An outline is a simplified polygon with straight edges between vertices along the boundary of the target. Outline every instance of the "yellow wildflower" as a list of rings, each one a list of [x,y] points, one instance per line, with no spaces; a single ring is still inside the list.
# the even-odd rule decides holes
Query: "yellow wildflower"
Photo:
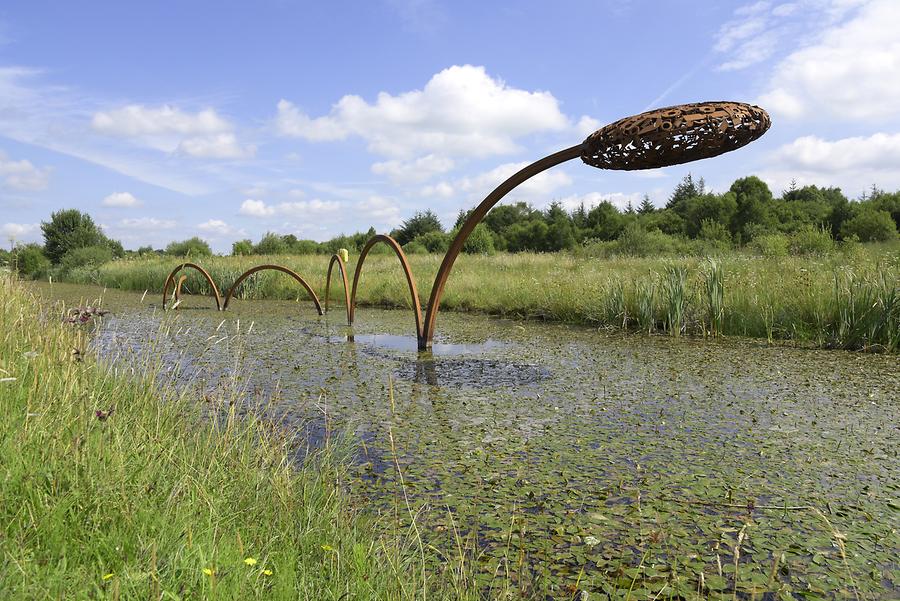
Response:
[[[203,568],[203,570],[202,570],[205,575],[212,577],[214,574],[214,570],[211,568]]]
[[[266,576],[270,576],[273,574],[272,570],[268,569],[263,569],[261,572],[262,574]]]
[[[323,544],[325,545],[321,545],[321,547],[324,551],[329,552],[333,552],[335,551],[334,548],[327,544]]]
[[[257,564],[257,560],[252,557],[248,557],[244,559],[244,563],[249,566],[253,566]]]
[[[105,581],[109,580],[115,576],[115,574],[113,573],[108,573],[102,576],[102,580]]]

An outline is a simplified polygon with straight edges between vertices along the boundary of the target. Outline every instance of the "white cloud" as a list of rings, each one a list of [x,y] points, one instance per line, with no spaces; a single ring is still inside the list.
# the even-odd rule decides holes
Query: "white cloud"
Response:
[[[577,133],[585,137],[591,134],[601,127],[601,122],[589,116],[583,115],[579,120],[575,126],[575,129]]]
[[[561,130],[571,125],[553,95],[542,91],[531,92],[510,87],[501,80],[490,77],[483,67],[465,65],[451,67],[435,74],[423,89],[392,95],[382,91],[372,105],[359,96],[347,95],[340,99],[326,116],[311,118],[285,99],[279,102],[276,123],[279,133],[312,141],[339,140],[354,135],[366,139],[372,152],[389,157],[408,160],[423,153],[444,156],[487,156],[511,152],[518,149],[515,138],[539,132]]]
[[[610,202],[620,210],[625,210],[630,202],[636,210],[643,196],[641,193],[623,193],[619,192],[609,193],[592,192],[586,194],[576,195],[572,195],[556,200],[559,203],[569,212],[573,211],[578,208],[583,204],[588,211],[592,208],[603,202]]]
[[[376,225],[380,225],[390,228],[397,226],[402,221],[399,206],[391,199],[376,195],[371,195],[366,200],[357,202],[355,206],[357,216],[361,215],[368,219]]]
[[[177,222],[173,220],[167,220],[150,217],[142,217],[140,218],[129,218],[120,220],[117,225],[118,228],[133,230],[144,230],[171,229],[177,226]]]
[[[94,113],[92,121],[93,129],[103,134],[134,139],[144,145],[166,152],[175,152],[200,158],[232,159],[253,156],[256,147],[250,145],[241,148],[233,131],[233,126],[212,109],[205,109],[192,114],[167,104],[156,108],[133,104],[116,109]]]
[[[444,181],[422,188],[421,193],[426,196],[435,196],[447,198],[460,193],[468,196],[483,197],[509,177],[529,164],[526,162],[502,164],[488,171],[475,176],[461,178],[451,183]],[[531,178],[516,188],[510,195],[516,198],[524,198],[543,199],[559,188],[570,185],[572,181],[571,177],[564,171],[558,169],[545,171]]]
[[[838,186],[851,195],[868,188],[873,184],[889,189],[900,188],[900,171],[896,170],[900,162],[900,134],[877,133],[866,137],[851,137],[830,141],[814,136],[801,137],[777,149],[769,158],[770,166],[760,175],[776,190],[787,188],[793,179],[800,185],[814,184],[828,186]]]
[[[455,164],[453,160],[447,157],[441,157],[434,154],[430,154],[411,161],[392,160],[373,164],[371,168],[373,173],[387,176],[396,184],[422,182],[438,174],[451,170]]]
[[[231,226],[224,221],[219,219],[211,219],[198,225],[197,228],[204,233],[214,236],[242,236],[246,234],[244,230],[235,228]]]
[[[231,125],[210,108],[191,114],[168,105],[157,108],[151,108],[136,104],[109,111],[102,111],[95,114],[92,120],[92,125],[95,130],[112,135],[131,137],[131,136],[156,135],[174,133],[185,135],[207,135],[231,130]]]
[[[50,168],[37,168],[29,160],[10,160],[5,153],[0,150],[0,179],[5,187],[22,191],[34,191],[41,190],[47,187],[49,180]]]
[[[6,223],[0,226],[0,231],[4,239],[19,242],[26,241],[24,242],[37,241],[39,237],[38,232],[41,230],[39,224]]]
[[[200,158],[229,159],[235,159],[251,157],[255,155],[256,149],[255,145],[240,146],[235,135],[231,133],[221,133],[210,136],[187,138],[178,145],[177,152]]]
[[[767,90],[758,102],[773,112],[792,118],[818,117],[850,120],[895,118],[900,116],[900,38],[896,34],[900,16],[900,3],[895,0],[872,0],[863,6],[848,21],[826,28],[815,42],[794,52],[777,65]],[[831,8],[836,11],[856,4],[836,3]]]
[[[314,199],[302,201],[283,202],[272,205],[268,204],[261,200],[247,199],[242,204],[239,210],[239,214],[255,217],[269,217],[274,215],[297,216],[305,217],[310,216],[319,216],[335,213],[341,209],[342,205],[339,201],[325,201],[318,199]]]
[[[133,195],[127,192],[115,192],[105,197],[102,201],[102,205],[110,207],[137,207],[142,206],[143,203]]]

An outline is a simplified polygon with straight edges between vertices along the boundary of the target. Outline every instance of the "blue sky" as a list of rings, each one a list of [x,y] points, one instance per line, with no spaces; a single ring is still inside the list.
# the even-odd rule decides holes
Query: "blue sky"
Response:
[[[18,2],[0,6],[0,232],[7,242],[40,240],[39,223],[55,210],[74,207],[88,212],[129,249],[199,235],[224,252],[234,240],[274,231],[319,240],[373,226],[386,232],[419,209],[434,208],[447,226],[521,165],[578,142],[602,124],[655,107],[704,100],[736,100],[759,104],[771,112],[774,127],[760,141],[735,153],[679,167],[643,172],[598,171],[575,161],[543,174],[508,197],[543,207],[555,200],[569,207],[609,200],[622,207],[646,193],[659,206],[688,170],[721,192],[737,177],[756,173],[778,193],[792,181],[839,186],[853,198],[873,184],[892,190],[900,188],[900,6],[896,0],[815,0],[699,3],[695,1],[445,2],[426,0],[314,3],[260,0],[255,2]]]

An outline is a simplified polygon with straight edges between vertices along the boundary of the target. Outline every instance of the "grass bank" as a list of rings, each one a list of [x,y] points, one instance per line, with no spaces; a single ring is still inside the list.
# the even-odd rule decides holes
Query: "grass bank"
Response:
[[[557,320],[670,335],[739,336],[801,341],[821,346],[894,352],[900,347],[900,248],[893,246],[856,246],[825,256],[762,257],[733,253],[714,258],[598,258],[568,254],[505,254],[459,257],[446,289],[441,309],[464,311],[480,311],[499,315]],[[117,261],[71,273],[71,281],[91,283],[133,291],[159,293],[168,272],[180,262],[172,257]],[[328,257],[320,255],[284,256],[215,257],[198,260],[224,291],[246,269],[267,261],[288,266],[305,277],[319,294],[324,294]],[[409,308],[408,292],[395,255],[379,254],[366,260],[358,298],[360,304]],[[249,299],[280,299],[303,298],[303,292],[291,278],[276,272],[263,272],[245,281],[237,297]],[[416,276],[420,296],[425,302],[441,259],[438,255],[411,255],[409,259]],[[208,294],[207,284],[195,273],[189,272],[185,290]],[[332,286],[332,301],[339,304],[342,292],[336,276]],[[356,266],[351,256],[350,271]]]
[[[144,377],[116,374],[86,353],[87,325],[62,323],[63,308],[44,306],[10,276],[0,276],[0,581],[3,599],[139,598],[144,599],[375,599],[458,598],[467,596],[449,577],[424,573],[421,549],[393,538],[380,538],[375,526],[349,508],[339,486],[343,474],[341,463],[325,453],[298,469],[289,459],[290,447],[280,433],[258,421],[238,418],[226,409],[219,420],[204,420],[197,403]]]

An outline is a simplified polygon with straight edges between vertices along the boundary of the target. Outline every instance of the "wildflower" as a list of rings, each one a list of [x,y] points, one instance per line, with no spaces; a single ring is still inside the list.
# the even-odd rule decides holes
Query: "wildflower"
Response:
[[[263,569],[260,573],[266,576],[270,576],[273,574],[272,570],[268,569]]]
[[[248,557],[244,559],[244,563],[249,566],[253,566],[257,564],[257,560],[252,557]]]
[[[340,255],[342,259],[345,263],[349,261],[349,253],[347,249],[343,248],[342,248],[338,250],[338,254]]]
[[[107,581],[114,577],[116,575],[113,573],[108,573],[104,575],[103,574],[102,579],[103,581]]]
[[[208,576],[211,577],[215,574],[214,569],[210,568],[206,567],[208,568],[203,568],[203,573]]]
[[[327,544],[323,544],[325,545],[321,545],[322,550],[328,552],[334,552],[335,550],[334,548]]]

